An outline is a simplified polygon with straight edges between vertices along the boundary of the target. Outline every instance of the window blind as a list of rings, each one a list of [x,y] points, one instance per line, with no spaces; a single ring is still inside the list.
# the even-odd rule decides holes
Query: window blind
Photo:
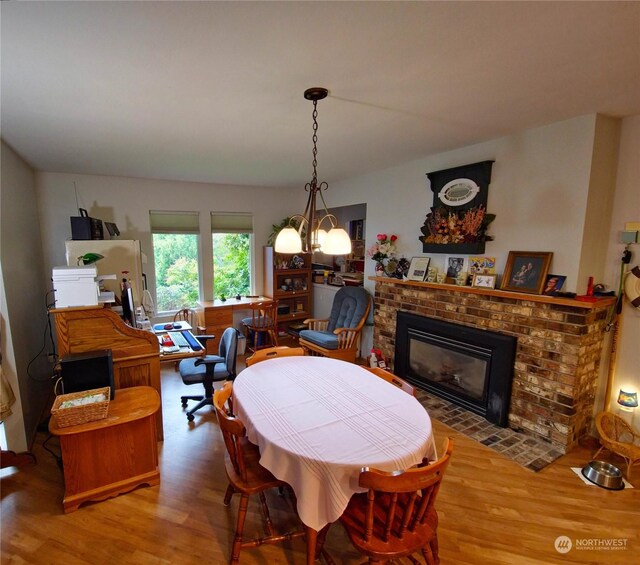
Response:
[[[243,213],[231,213],[211,212],[211,229],[212,233],[253,233],[253,219],[251,214]]]
[[[172,233],[199,234],[199,212],[156,211],[150,211],[150,222],[151,232],[156,233]]]

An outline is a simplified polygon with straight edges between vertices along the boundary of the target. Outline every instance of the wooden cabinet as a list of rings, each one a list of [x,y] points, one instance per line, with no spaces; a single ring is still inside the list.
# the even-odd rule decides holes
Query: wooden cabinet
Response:
[[[160,411],[160,396],[152,387],[142,386],[117,390],[114,399],[110,402],[107,418],[69,427],[59,427],[55,416],[48,422],[51,434],[60,437],[65,483],[65,493],[63,504],[65,513],[76,510],[82,502],[103,500],[130,491],[143,484],[158,485],[160,481],[156,435],[155,415]]]
[[[212,354],[217,354],[220,340],[222,334],[226,328],[233,326],[233,309],[231,304],[227,305],[218,301],[211,301],[207,302],[200,302],[197,310],[198,314],[198,323],[200,328],[204,328],[204,334],[216,336],[207,342],[207,353]]]
[[[302,253],[296,255],[275,253],[272,247],[264,247],[264,275],[265,293],[271,296],[279,301],[278,318],[279,339],[287,340],[287,338],[297,339],[297,328],[304,320],[313,316],[311,255]]]

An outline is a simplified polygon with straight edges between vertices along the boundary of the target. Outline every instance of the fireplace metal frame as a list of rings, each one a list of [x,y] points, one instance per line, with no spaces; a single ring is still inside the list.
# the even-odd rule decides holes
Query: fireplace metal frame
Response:
[[[420,388],[451,401],[471,411],[484,417],[489,421],[503,427],[507,427],[517,341],[516,337],[486,330],[465,326],[404,311],[398,311],[396,321],[396,329],[394,373]],[[409,371],[409,344],[412,337],[418,340],[487,361],[490,377],[486,386],[486,401],[481,403],[460,396],[428,380],[416,376]]]

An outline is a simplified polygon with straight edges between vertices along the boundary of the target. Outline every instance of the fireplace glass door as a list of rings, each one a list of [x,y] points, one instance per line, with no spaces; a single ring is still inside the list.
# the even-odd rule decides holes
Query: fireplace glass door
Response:
[[[417,387],[442,397],[485,417],[490,421],[504,427],[507,423],[515,357],[516,343],[515,337],[452,323],[407,312],[401,310],[397,315],[394,372]]]
[[[487,392],[488,374],[490,358],[490,351],[476,351],[474,356],[464,352],[456,351],[452,344],[438,344],[415,339],[410,336],[410,345],[409,364],[411,373],[427,378],[433,385],[460,397],[464,397],[473,402],[485,404]]]

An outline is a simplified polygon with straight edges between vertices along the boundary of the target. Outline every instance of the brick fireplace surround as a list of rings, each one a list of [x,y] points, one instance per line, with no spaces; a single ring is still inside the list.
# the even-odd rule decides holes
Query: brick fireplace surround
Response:
[[[615,298],[603,298],[594,303],[568,299],[443,284],[423,283],[380,277],[371,277],[375,284],[374,345],[380,347],[392,370],[395,350],[396,311],[401,310],[454,323],[516,336],[517,348],[508,421],[510,428],[551,443],[565,454],[589,430],[598,382],[600,358],[604,342],[606,319]]]

